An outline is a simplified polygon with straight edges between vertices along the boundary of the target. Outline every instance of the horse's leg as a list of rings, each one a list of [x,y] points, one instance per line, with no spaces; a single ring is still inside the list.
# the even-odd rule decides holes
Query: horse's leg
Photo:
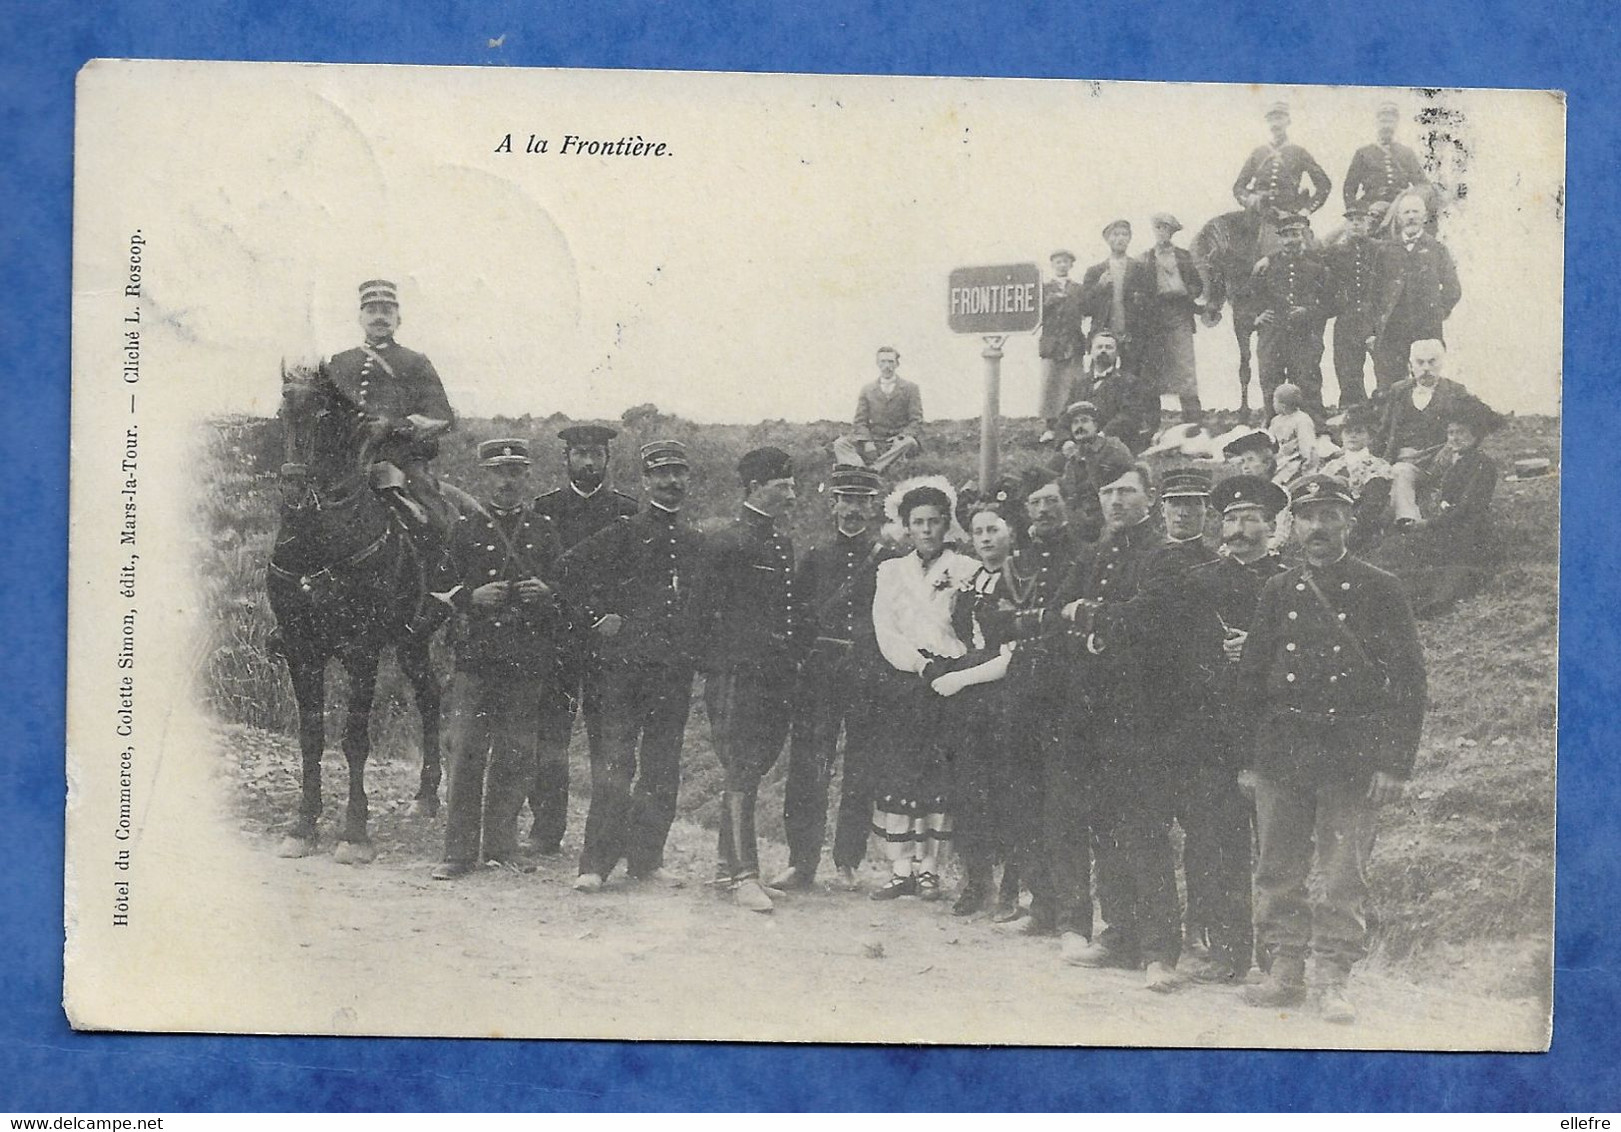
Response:
[[[1246,312],[1242,313],[1235,306],[1232,322],[1239,351],[1239,378],[1241,394],[1240,411],[1241,419],[1248,424],[1251,411],[1250,398],[1250,391],[1252,380],[1252,360],[1251,337],[1255,330],[1253,317]]]
[[[314,851],[317,841],[322,802],[321,766],[324,742],[324,693],[325,659],[289,655],[288,664],[299,717],[299,738],[301,754],[301,799],[298,817],[286,834],[278,850],[280,857],[303,857]]]
[[[349,788],[344,824],[335,856],[336,861],[347,864],[368,863],[376,857],[367,829],[369,813],[364,778],[370,745],[369,728],[380,656],[378,651],[358,649],[343,659],[349,678],[350,694],[345,716],[343,742],[344,753],[348,768]]]
[[[418,790],[410,810],[413,815],[435,816],[439,807],[438,790],[442,775],[440,742],[441,690],[430,666],[429,640],[426,635],[409,635],[396,646],[396,658],[413,691],[414,701],[421,719],[422,741],[422,763]]]

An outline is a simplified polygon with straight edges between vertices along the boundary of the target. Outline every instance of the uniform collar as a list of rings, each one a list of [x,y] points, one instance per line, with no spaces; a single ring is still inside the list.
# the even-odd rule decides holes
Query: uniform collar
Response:
[[[868,541],[872,537],[870,527],[867,527],[853,534],[849,534],[835,528],[835,533],[839,543],[844,544]]]
[[[769,534],[774,532],[775,518],[744,501],[741,509],[741,520],[745,525]]]
[[[521,503],[510,508],[502,508],[492,503],[486,508],[492,517],[505,521],[509,521],[523,514],[525,508]]]
[[[669,523],[673,523],[679,518],[680,510],[668,508],[654,500],[649,500],[647,514],[655,520]]]
[[[590,499],[601,493],[606,485],[606,479],[600,482],[596,488],[589,492],[582,491],[573,481],[569,481],[569,487],[580,499]]]
[[[365,344],[375,350],[380,350],[394,347],[396,343],[392,335],[379,340],[374,341],[367,337]]]

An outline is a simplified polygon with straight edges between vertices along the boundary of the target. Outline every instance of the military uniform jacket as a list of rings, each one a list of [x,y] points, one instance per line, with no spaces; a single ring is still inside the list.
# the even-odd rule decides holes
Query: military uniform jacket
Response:
[[[1131,629],[1139,651],[1140,677],[1147,701],[1153,705],[1147,721],[1158,731],[1180,723],[1190,712],[1184,687],[1192,680],[1189,657],[1182,638],[1186,628],[1183,609],[1188,574],[1193,568],[1216,560],[1217,556],[1200,537],[1181,541],[1162,540],[1143,565],[1137,593],[1126,606],[1133,623]]]
[[[400,346],[393,339],[336,353],[325,365],[325,372],[332,384],[366,416],[379,417],[396,424],[413,414],[454,423],[455,418],[435,368],[425,355]],[[384,460],[429,459],[437,453],[437,442],[392,439],[379,448],[377,457]]]
[[[1405,145],[1392,141],[1387,147],[1376,143],[1363,146],[1354,153],[1342,187],[1346,206],[1357,203],[1390,202],[1406,188],[1427,183],[1422,164],[1415,152]]]
[[[472,591],[489,582],[514,582],[535,577],[556,588],[559,551],[555,530],[549,519],[525,507],[508,513],[482,511],[462,516],[455,526],[436,588],[448,591],[450,604],[458,615],[455,637],[456,667],[464,671],[493,674],[540,676],[549,670],[549,662],[567,626],[556,593],[533,603],[522,603],[511,589],[505,602],[494,606],[475,606]]]
[[[1073,623],[1059,621],[1067,638],[1072,702],[1085,709],[1092,718],[1119,728],[1134,728],[1142,718],[1140,618],[1127,609],[1127,603],[1138,594],[1149,559],[1163,544],[1163,533],[1148,519],[1133,526],[1106,533],[1098,543],[1079,557],[1060,588],[1059,607],[1076,600],[1104,603],[1092,616],[1084,614]]]
[[[1067,361],[1085,351],[1083,289],[1074,280],[1053,278],[1044,282],[1042,289],[1043,310],[1038,351],[1040,357]]]
[[[1331,313],[1339,318],[1343,324],[1363,327],[1370,336],[1381,319],[1386,303],[1386,294],[1393,282],[1391,277],[1392,265],[1388,243],[1365,236],[1347,236],[1344,240],[1324,250],[1322,256],[1329,272]]]
[[[1214,737],[1225,741],[1211,744],[1212,753],[1231,757],[1235,742],[1244,740],[1246,726],[1253,726],[1255,712],[1241,703],[1238,665],[1227,660],[1223,646],[1228,630],[1249,631],[1266,581],[1286,568],[1281,555],[1271,551],[1248,565],[1230,557],[1217,556],[1188,570],[1183,581],[1177,630],[1170,644],[1186,657],[1185,684],[1180,692],[1186,703],[1185,718],[1206,721]]]
[[[1059,616],[1063,586],[1086,548],[1073,523],[1045,538],[1032,537],[1028,543],[1013,553],[1002,567],[994,608],[988,607],[980,614],[988,637],[1017,642],[1009,670],[1009,679],[1028,686],[1018,690],[1027,692],[1029,682],[1039,676],[1054,675],[1053,659],[1061,659],[1062,652],[1056,646],[1062,626]]]
[[[1290,213],[1315,212],[1329,199],[1332,182],[1316,160],[1301,146],[1287,141],[1281,148],[1268,144],[1257,147],[1246,160],[1233,186],[1234,197],[1241,206],[1245,206],[1245,196],[1259,192],[1272,209]],[[1311,191],[1304,191],[1300,188],[1303,177],[1311,182]]]
[[[798,563],[795,584],[804,601],[803,629],[806,640],[813,645],[820,640],[853,647],[869,657],[876,651],[871,615],[878,562],[892,555],[867,530],[851,536],[838,532],[832,542],[806,550]]]
[[[1277,324],[1292,331],[1309,333],[1319,328],[1327,316],[1330,297],[1328,271],[1322,264],[1306,253],[1284,250],[1272,255],[1260,276],[1258,302],[1261,310],[1272,310]],[[1290,318],[1290,310],[1303,307],[1306,313]]]
[[[1388,241],[1390,261],[1390,279],[1378,332],[1383,335],[1388,327],[1398,327],[1416,339],[1441,338],[1443,323],[1461,298],[1461,287],[1453,258],[1444,244],[1426,232],[1420,234],[1410,249],[1399,237]]]
[[[690,600],[692,587],[702,569],[703,537],[685,524],[680,515],[651,504],[636,515],[619,519],[567,552],[563,557],[561,578],[574,623],[589,632],[608,613],[618,614],[624,623],[614,637],[592,636],[594,653],[601,662],[692,667],[699,643]]]
[[[1081,542],[1095,541],[1102,532],[1103,516],[1098,495],[1097,468],[1106,458],[1115,463],[1130,463],[1132,458],[1129,450],[1121,440],[1113,436],[1100,433],[1074,441],[1077,449],[1069,456],[1056,456],[1051,466],[1058,473],[1060,490],[1074,516],[1072,527]]]
[[[636,514],[640,508],[637,499],[603,485],[589,495],[582,494],[569,483],[535,498],[534,511],[548,517],[555,524],[562,549],[567,551],[618,519]]]
[[[1301,788],[1365,778],[1377,770],[1406,779],[1416,758],[1426,699],[1425,666],[1413,614],[1401,583],[1394,576],[1348,555],[1323,568],[1295,567],[1273,577],[1264,585],[1240,665],[1240,698],[1257,710],[1252,767],[1269,778]],[[1305,579],[1309,574],[1325,599],[1320,602]]]
[[[795,557],[791,539],[777,529],[773,518],[746,506],[732,525],[708,536],[704,568],[695,587],[694,602],[703,640],[701,668],[714,673],[744,670],[760,673],[791,674],[801,654],[804,638],[803,587],[797,582]]]

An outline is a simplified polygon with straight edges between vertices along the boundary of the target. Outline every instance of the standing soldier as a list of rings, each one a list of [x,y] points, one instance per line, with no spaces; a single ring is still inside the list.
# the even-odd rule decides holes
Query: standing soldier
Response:
[[[663,439],[643,445],[640,454],[647,505],[638,515],[617,520],[566,553],[562,565],[563,591],[577,622],[594,634],[591,680],[598,696],[602,734],[599,753],[592,758],[592,793],[575,890],[598,891],[621,859],[626,859],[631,877],[675,885],[681,879],[663,867],[663,852],[678,798],[682,741],[690,706],[697,645],[688,592],[701,569],[702,538],[681,519],[690,469],[684,444]]]
[[[777,526],[796,501],[796,486],[791,458],[779,448],[765,447],[746,452],[737,466],[744,493],[740,515],[733,525],[712,535],[694,604],[705,640],[705,698],[716,754],[725,773],[718,848],[717,879],[726,881],[738,906],[757,913],[773,911],[772,897],[760,882],[755,816],[759,783],[780,755],[791,725],[794,689],[803,633],[801,587],[795,586],[792,540]]]
[[[832,856],[839,887],[851,892],[858,887],[857,870],[865,857],[871,825],[870,752],[873,739],[873,709],[861,660],[876,650],[871,615],[877,566],[886,551],[871,531],[882,483],[877,473],[863,467],[841,466],[834,468],[829,486],[835,531],[832,541],[806,551],[798,565],[798,586],[804,605],[804,632],[811,645],[801,671],[790,745],[783,813],[789,851],[789,867],[771,881],[771,888],[809,889],[819,865],[826,831],[827,797],[841,729],[844,737],[843,774]]]
[[[1304,148],[1287,140],[1290,117],[1287,104],[1280,101],[1269,106],[1265,116],[1271,136],[1270,142],[1252,150],[1233,185],[1233,196],[1241,207],[1258,215],[1262,222],[1258,253],[1263,256],[1272,254],[1279,247],[1278,232],[1274,222],[1277,215],[1315,212],[1329,200],[1331,181],[1319,164]],[[1311,181],[1311,190],[1302,190],[1302,178]]]
[[[1041,413],[1047,427],[1040,441],[1048,444],[1058,436],[1060,412],[1068,402],[1072,386],[1080,374],[1086,351],[1086,340],[1081,286],[1068,277],[1076,258],[1071,251],[1060,249],[1050,256],[1054,277],[1044,282],[1042,292],[1043,311],[1038,351],[1041,359],[1042,376]]]
[[[1396,233],[1388,243],[1390,260],[1389,280],[1373,353],[1379,389],[1386,390],[1407,376],[1408,353],[1414,342],[1433,339],[1444,342],[1443,325],[1461,297],[1461,287],[1454,261],[1446,246],[1426,230],[1427,206],[1419,194],[1409,191],[1401,195],[1392,207],[1395,214]]]
[[[1268,257],[1259,277],[1259,295],[1262,311],[1257,315],[1260,382],[1268,405],[1277,387],[1287,381],[1301,388],[1305,408],[1316,419],[1323,417],[1321,358],[1323,349],[1322,334],[1329,296],[1327,269],[1304,251],[1310,224],[1303,215],[1293,214],[1278,220],[1282,250]]]
[[[531,463],[527,440],[505,439],[482,442],[477,455],[494,483],[486,511],[459,519],[441,575],[449,584],[446,599],[459,615],[449,745],[449,789],[444,858],[431,875],[447,881],[471,872],[482,859],[520,868],[516,844],[517,817],[534,772],[539,710],[564,622],[551,585],[558,553],[552,522],[523,506]]]
[[[1389,270],[1388,245],[1369,235],[1370,216],[1366,204],[1350,203],[1346,209],[1347,230],[1345,238],[1322,252],[1329,274],[1331,311],[1335,319],[1332,346],[1334,371],[1339,390],[1339,407],[1344,409],[1367,401],[1365,370],[1382,311]]]
[[[453,425],[455,419],[437,372],[427,357],[397,344],[393,339],[402,320],[395,283],[375,278],[360,285],[360,324],[367,340],[360,346],[334,355],[324,366],[327,379],[355,405],[362,416],[374,419],[385,438],[373,449],[372,486],[390,495],[414,526],[449,531],[456,516],[443,498],[427,464],[438,452],[437,436]]]
[[[1281,556],[1269,549],[1277,516],[1289,502],[1283,489],[1265,478],[1240,474],[1225,479],[1212,490],[1210,502],[1221,522],[1221,555],[1187,571],[1176,632],[1166,643],[1185,657],[1185,681],[1178,691],[1187,723],[1185,756],[1173,776],[1172,795],[1176,816],[1183,829],[1187,906],[1185,934],[1190,953],[1204,958],[1193,977],[1209,982],[1242,982],[1251,966],[1254,948],[1251,902],[1252,838],[1251,804],[1238,787],[1238,776],[1247,759],[1246,713],[1236,699],[1237,664],[1264,583],[1285,568]]]
[[[1412,149],[1394,140],[1400,113],[1396,103],[1387,101],[1380,104],[1376,116],[1377,142],[1360,147],[1353,156],[1342,187],[1344,201],[1347,207],[1360,205],[1365,208],[1376,202],[1390,203],[1407,188],[1426,189],[1429,184],[1419,157]]]
[[[1367,874],[1379,806],[1401,799],[1416,756],[1426,703],[1426,669],[1412,611],[1399,580],[1347,553],[1353,499],[1345,482],[1319,474],[1298,481],[1290,494],[1294,536],[1306,561],[1268,580],[1241,653],[1241,695],[1260,715],[1247,782],[1256,802],[1260,856],[1255,878],[1256,925],[1269,967],[1266,982],[1245,988],[1249,1004],[1273,1009],[1301,1004],[1306,998],[1305,970],[1308,954],[1320,1010],[1325,1020],[1347,1023],[1356,1019],[1344,990],[1351,967],[1367,953]],[[1308,889],[1315,862],[1318,884]]]
[[[569,786],[568,750],[574,721],[583,708],[588,741],[593,760],[600,758],[600,711],[586,679],[591,637],[586,626],[573,626],[557,650],[556,679],[547,683],[547,698],[541,709],[539,753],[535,778],[527,796],[533,818],[529,842],[540,854],[558,854],[566,827]],[[596,425],[574,425],[561,430],[568,484],[535,498],[533,510],[553,521],[564,553],[616,520],[637,513],[637,499],[612,489],[607,482],[609,443],[617,434],[614,429]]]

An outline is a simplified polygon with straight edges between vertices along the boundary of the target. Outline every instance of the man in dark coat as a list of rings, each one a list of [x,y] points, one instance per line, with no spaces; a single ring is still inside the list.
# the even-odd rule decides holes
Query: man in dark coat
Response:
[[[1089,267],[1082,278],[1082,303],[1089,320],[1089,333],[1095,336],[1102,329],[1113,330],[1122,359],[1137,365],[1141,336],[1147,329],[1145,319],[1155,292],[1153,272],[1141,261],[1127,255],[1132,237],[1132,228],[1128,221],[1119,218],[1103,228],[1103,236],[1110,250],[1108,258]]]
[[[833,448],[836,461],[843,464],[868,466],[881,473],[892,464],[921,450],[921,435],[924,418],[920,389],[917,384],[898,376],[900,353],[893,347],[885,346],[876,351],[879,378],[862,387],[853,419],[854,433],[834,439]]]
[[[1419,157],[1412,149],[1394,140],[1400,113],[1395,102],[1386,101],[1380,104],[1376,116],[1376,142],[1359,148],[1354,154],[1342,186],[1344,203],[1349,208],[1357,205],[1368,206],[1376,202],[1393,202],[1400,193],[1410,188],[1425,188],[1429,183]]]
[[[450,880],[474,870],[482,859],[521,868],[516,845],[516,823],[529,784],[534,777],[539,707],[552,674],[553,658],[566,624],[553,588],[559,551],[552,522],[523,505],[531,463],[527,440],[502,438],[479,445],[479,460],[494,485],[485,511],[459,518],[439,575],[445,599],[458,614],[449,735],[449,783],[444,856],[432,877]]]
[[[453,426],[455,419],[439,376],[427,357],[395,343],[394,336],[402,322],[396,285],[388,280],[374,279],[360,285],[360,323],[367,339],[361,346],[336,354],[323,365],[325,375],[363,417],[372,419],[384,438],[373,451],[372,485],[390,495],[414,523],[448,532],[456,514],[443,499],[427,464],[438,452],[437,436]]]
[[[587,677],[591,635],[587,626],[573,626],[556,653],[555,679],[547,681],[545,702],[541,706],[540,740],[535,779],[527,795],[532,815],[530,845],[545,856],[559,852],[566,827],[569,786],[568,750],[575,717],[584,712],[588,743],[595,759],[600,757],[600,709]],[[640,508],[635,498],[607,486],[608,444],[617,434],[614,429],[596,425],[573,425],[561,430],[568,484],[536,497],[532,508],[553,522],[564,553],[618,519],[635,514]]]
[[[1396,233],[1388,243],[1388,279],[1373,353],[1378,387],[1386,390],[1405,377],[1411,343],[1430,339],[1444,341],[1443,325],[1461,298],[1461,285],[1453,259],[1447,247],[1425,229],[1429,209],[1418,193],[1408,191],[1394,202]]]
[[[1275,220],[1278,215],[1316,212],[1329,199],[1331,180],[1308,151],[1288,140],[1290,117],[1287,103],[1274,102],[1265,114],[1271,140],[1251,152],[1233,185],[1233,195],[1239,206],[1261,217],[1258,253],[1263,256],[1271,255],[1280,245]],[[1311,182],[1310,190],[1302,189],[1303,179]]]
[[[620,518],[569,551],[563,558],[561,582],[574,622],[594,634],[590,676],[599,696],[602,730],[599,756],[592,759],[592,792],[575,890],[598,891],[621,859],[626,859],[631,877],[675,886],[682,879],[663,867],[663,852],[678,798],[682,740],[690,707],[698,643],[689,593],[703,566],[703,539],[680,515],[687,493],[689,465],[685,447],[678,441],[660,440],[643,445],[640,454],[647,506],[635,516]]]
[[[732,525],[711,535],[693,603],[704,641],[705,700],[715,751],[724,775],[716,878],[727,882],[737,906],[755,912],[773,911],[772,895],[760,882],[755,812],[760,781],[779,757],[791,725],[794,688],[804,640],[803,587],[796,585],[793,545],[780,523],[796,501],[794,469],[788,454],[771,446],[746,452],[737,466],[744,493],[739,516]]]
[[[1153,384],[1127,366],[1118,336],[1112,329],[1104,328],[1093,333],[1086,373],[1076,399],[1090,402],[1097,408],[1102,433],[1120,440],[1132,453],[1142,451],[1159,427],[1160,397]]]
[[[804,602],[804,634],[811,643],[800,673],[789,751],[789,762],[784,800],[784,821],[789,851],[789,868],[771,880],[770,887],[782,889],[810,888],[818,868],[825,838],[829,784],[840,755],[839,738],[844,735],[842,781],[832,854],[839,887],[851,892],[858,887],[857,871],[866,855],[872,800],[869,778],[875,707],[869,694],[862,660],[876,651],[871,612],[878,564],[888,553],[873,532],[882,482],[877,473],[862,467],[840,466],[834,468],[828,485],[835,529],[832,539],[805,552],[798,563],[796,584]]]
[[[1085,312],[1081,285],[1068,277],[1076,259],[1072,252],[1060,248],[1050,258],[1054,276],[1043,283],[1042,292],[1043,311],[1038,349],[1042,371],[1041,414],[1047,428],[1040,441],[1051,442],[1059,435],[1059,417],[1068,400],[1072,385],[1081,373],[1087,346],[1084,326]]]
[[[1330,311],[1335,318],[1332,346],[1334,372],[1339,389],[1339,406],[1343,409],[1367,401],[1365,368],[1383,310],[1390,269],[1389,245],[1369,235],[1370,218],[1366,205],[1353,203],[1344,211],[1347,224],[1346,237],[1321,252],[1329,273]]]
[[[1395,384],[1386,398],[1376,446],[1376,453],[1390,463],[1410,462],[1430,456],[1445,443],[1447,422],[1452,406],[1471,395],[1462,384],[1445,377],[1446,353],[1444,345],[1438,339],[1421,339],[1411,344],[1408,365],[1411,376]]]
[[[1259,375],[1264,397],[1272,411],[1277,411],[1270,401],[1275,390],[1286,381],[1301,388],[1304,409],[1317,419],[1323,416],[1321,361],[1323,346],[1322,334],[1329,303],[1328,270],[1304,250],[1309,224],[1305,217],[1294,213],[1278,220],[1279,237],[1283,242],[1282,249],[1269,257],[1258,278],[1258,301],[1262,308],[1256,319],[1258,330]]]
[[[1117,466],[1131,462],[1131,453],[1120,439],[1101,433],[1101,411],[1092,401],[1080,400],[1067,407],[1063,420],[1070,438],[1051,465],[1052,473],[1056,475],[1062,497],[1068,508],[1073,531],[1081,542],[1095,542],[1103,529],[1103,516],[1098,497],[1098,471],[1104,465]]]
[[[1203,280],[1190,251],[1171,242],[1182,226],[1172,214],[1156,213],[1152,220],[1156,241],[1141,259],[1153,276],[1154,288],[1142,325],[1142,351],[1140,367],[1155,394],[1172,394],[1178,398],[1183,423],[1201,423],[1202,407],[1198,387],[1194,348],[1195,316],[1202,313]]]
[[[1252,845],[1251,805],[1238,787],[1238,775],[1248,760],[1247,712],[1237,700],[1237,665],[1264,583],[1285,568],[1281,556],[1269,549],[1277,516],[1289,502],[1284,490],[1265,478],[1236,474],[1215,485],[1209,501],[1221,520],[1221,554],[1188,570],[1180,582],[1176,611],[1160,646],[1182,659],[1180,686],[1173,690],[1182,724],[1178,760],[1172,763],[1172,807],[1184,833],[1183,857],[1187,903],[1185,939],[1191,955],[1199,961],[1193,977],[1209,982],[1241,982],[1251,967],[1254,950],[1251,895]]]
[[[1374,842],[1378,806],[1400,800],[1414,764],[1426,706],[1426,670],[1413,613],[1398,579],[1347,554],[1353,500],[1345,482],[1319,474],[1297,481],[1291,493],[1293,535],[1306,561],[1266,582],[1240,661],[1241,701],[1258,709],[1248,784],[1255,797],[1260,855],[1255,877],[1257,932],[1270,964],[1265,982],[1245,988],[1246,1001],[1274,1011],[1305,1001],[1307,958],[1322,1017],[1346,1024],[1357,1016],[1344,990],[1351,968],[1367,953],[1367,868]],[[1308,888],[1315,863],[1318,885]]]

